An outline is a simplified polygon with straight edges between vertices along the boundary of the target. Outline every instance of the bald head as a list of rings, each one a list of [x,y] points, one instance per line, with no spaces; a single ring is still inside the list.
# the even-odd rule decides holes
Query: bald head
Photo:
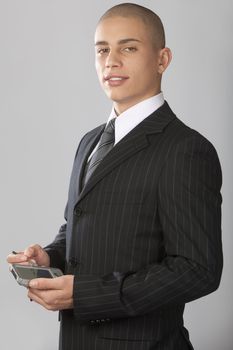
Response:
[[[165,47],[165,34],[163,25],[159,16],[149,9],[139,5],[131,3],[123,3],[113,7],[106,11],[100,19],[99,23],[106,19],[113,17],[117,17],[118,16],[127,18],[128,17],[133,17],[140,18],[148,28],[148,32],[151,37],[152,45],[157,49],[161,49]]]

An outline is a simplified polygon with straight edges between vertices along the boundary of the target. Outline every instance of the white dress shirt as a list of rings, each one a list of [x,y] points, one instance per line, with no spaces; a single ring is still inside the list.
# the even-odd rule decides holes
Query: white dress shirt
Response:
[[[151,97],[131,107],[119,115],[117,115],[113,107],[107,122],[108,123],[111,119],[116,118],[115,125],[115,141],[114,146],[134,128],[146,118],[154,112],[160,107],[164,104],[164,97],[162,92],[157,95]],[[88,161],[92,156],[96,150],[99,144],[99,141],[96,146],[90,155]]]

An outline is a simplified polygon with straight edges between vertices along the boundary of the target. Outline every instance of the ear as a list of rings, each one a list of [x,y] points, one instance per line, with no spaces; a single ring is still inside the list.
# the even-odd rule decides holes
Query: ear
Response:
[[[159,62],[158,68],[158,72],[159,74],[163,74],[166,69],[170,63],[172,58],[172,53],[170,49],[166,47],[159,51],[159,57],[158,64]]]

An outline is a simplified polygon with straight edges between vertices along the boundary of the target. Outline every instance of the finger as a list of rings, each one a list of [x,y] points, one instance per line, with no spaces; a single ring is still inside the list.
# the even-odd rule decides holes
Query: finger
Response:
[[[32,245],[29,246],[29,247],[25,249],[24,254],[25,255],[29,258],[33,258],[37,256],[38,255],[40,250],[42,249],[40,245],[36,244]]]
[[[29,297],[31,301],[35,301],[37,303],[41,305],[48,310],[53,311],[68,309],[74,308],[73,307],[73,298],[69,296],[64,295],[62,291],[52,290],[41,290],[33,289],[29,288],[28,293],[28,297]]]
[[[9,254],[7,258],[7,262],[11,264],[16,263],[16,264],[27,265],[37,265],[35,261],[36,260],[30,259],[25,255],[24,256],[24,252],[17,252],[19,253],[14,252],[10,254]]]
[[[29,287],[33,289],[45,290],[54,289],[62,289],[63,284],[61,280],[62,277],[52,278],[42,278],[32,279],[29,283]]]
[[[58,292],[53,290],[41,290],[33,289],[29,288],[28,292],[28,296],[30,299],[30,300],[35,302],[41,305],[48,310],[52,311],[56,311],[62,308],[63,304],[64,303],[60,302],[60,293],[62,292]]]
[[[7,256],[7,262],[10,263],[17,263],[26,262],[28,258],[27,259],[27,255],[26,257],[23,252],[18,252],[20,253],[14,254],[12,253]]]
[[[24,251],[24,255],[26,255],[30,261],[31,262],[35,265],[36,264],[42,266],[49,266],[50,262],[50,259],[48,254],[40,245],[36,244],[30,246]]]
[[[28,289],[28,299],[29,297],[30,301],[33,301],[41,305],[47,309],[46,304],[42,297],[39,293],[41,293],[41,291],[36,290]]]

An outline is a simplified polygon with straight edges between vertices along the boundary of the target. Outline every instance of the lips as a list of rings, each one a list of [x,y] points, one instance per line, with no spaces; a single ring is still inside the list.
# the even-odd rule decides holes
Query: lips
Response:
[[[110,86],[119,86],[123,84],[128,78],[129,80],[129,77],[128,76],[116,75],[117,74],[111,75],[112,74],[105,76],[104,77],[104,83],[105,83]]]

